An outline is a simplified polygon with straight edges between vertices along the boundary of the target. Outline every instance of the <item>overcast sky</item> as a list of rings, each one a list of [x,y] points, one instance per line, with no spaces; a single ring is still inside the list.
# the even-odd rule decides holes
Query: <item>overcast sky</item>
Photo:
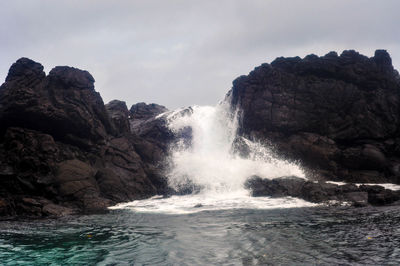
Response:
[[[135,102],[159,103],[171,109],[192,105],[215,105],[231,87],[232,80],[264,62],[270,62],[280,56],[304,56],[311,53],[322,55],[334,50],[340,53],[345,49],[354,49],[368,56],[373,56],[374,50],[380,48],[387,49],[391,55],[395,68],[400,69],[400,0],[375,1],[355,0],[326,1],[322,0],[285,1],[281,0],[220,0],[146,0],[140,1],[124,0],[11,0],[0,2],[0,78],[3,82],[12,63],[21,57],[28,57],[43,64],[47,74],[55,65],[68,65],[87,70],[94,76],[96,89],[100,92],[105,103],[114,99],[125,100],[129,106]]]

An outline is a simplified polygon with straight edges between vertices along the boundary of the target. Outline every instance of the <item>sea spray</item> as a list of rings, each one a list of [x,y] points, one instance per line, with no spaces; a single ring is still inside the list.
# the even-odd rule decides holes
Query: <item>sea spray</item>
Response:
[[[168,174],[169,186],[177,188],[188,182],[192,183],[201,187],[203,193],[225,193],[244,190],[243,185],[247,178],[254,175],[270,179],[283,176],[295,175],[304,178],[304,173],[298,165],[275,158],[270,149],[258,143],[242,138],[241,140],[248,150],[246,156],[241,155],[234,147],[237,140],[238,119],[237,112],[231,112],[227,100],[214,107],[210,106],[194,106],[185,112],[174,112],[168,116],[168,126],[172,131],[177,132],[186,128],[191,128],[191,142],[189,146],[183,139],[171,146],[170,158],[171,162],[171,168]]]
[[[196,106],[180,109],[172,112],[160,114],[158,118],[167,119],[169,128],[181,138],[170,146],[170,168],[167,174],[169,185],[177,190],[189,184],[201,190],[191,194],[180,196],[175,195],[169,197],[157,196],[147,199],[118,204],[109,209],[128,209],[136,212],[145,213],[183,214],[205,211],[215,211],[233,209],[266,209],[304,207],[311,207],[317,205],[297,198],[287,197],[278,198],[262,197],[251,197],[249,191],[244,188],[244,184],[248,177],[255,175],[265,178],[273,178],[292,175],[304,178],[304,173],[298,165],[276,158],[268,147],[256,142],[237,137],[238,121],[237,112],[232,112],[226,100],[215,107],[209,106]],[[246,154],[242,154],[236,146],[238,139],[246,148]]]

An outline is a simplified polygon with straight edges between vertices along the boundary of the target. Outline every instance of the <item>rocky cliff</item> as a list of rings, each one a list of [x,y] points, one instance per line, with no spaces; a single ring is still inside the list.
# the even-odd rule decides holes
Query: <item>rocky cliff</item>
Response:
[[[159,148],[159,143],[151,138],[142,137],[131,131],[131,124],[137,119],[135,114],[129,111],[125,103],[120,101],[113,101],[105,106],[100,96],[94,89],[94,79],[88,72],[69,67],[54,67],[46,77],[42,65],[26,58],[21,58],[11,66],[5,82],[0,88],[0,216],[59,216],[73,213],[94,212],[105,210],[107,206],[120,202],[143,198],[165,192],[166,182],[162,176],[161,166],[164,150]],[[142,106],[140,120],[146,113],[149,119],[154,115],[152,105],[147,109]],[[162,111],[167,110],[157,106]]]
[[[249,138],[271,144],[279,155],[292,160],[298,160],[307,169],[309,177],[322,180],[340,180],[352,182],[387,182],[400,183],[400,75],[393,67],[390,56],[385,50],[377,50],[371,59],[351,50],[343,52],[339,57],[334,51],[322,57],[309,55],[302,59],[298,57],[290,58],[278,58],[270,64],[264,64],[256,68],[248,75],[237,78],[233,83],[233,87],[229,94],[233,108],[240,109],[240,134]]]

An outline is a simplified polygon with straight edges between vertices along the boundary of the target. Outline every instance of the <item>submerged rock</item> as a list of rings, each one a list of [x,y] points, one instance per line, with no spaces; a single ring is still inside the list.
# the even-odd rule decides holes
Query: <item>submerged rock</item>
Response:
[[[381,182],[400,183],[400,155],[400,141],[399,137],[400,127],[400,75],[393,68],[389,54],[384,50],[377,50],[374,57],[369,58],[351,50],[343,52],[340,56],[333,52],[321,57],[310,55],[303,58],[278,58],[270,64],[264,64],[256,68],[248,75],[237,78],[233,83],[233,89],[229,92],[232,107],[241,110],[239,134],[248,138],[273,143],[276,151],[282,157],[299,161],[307,168],[309,177],[320,180],[341,180],[351,182]]]

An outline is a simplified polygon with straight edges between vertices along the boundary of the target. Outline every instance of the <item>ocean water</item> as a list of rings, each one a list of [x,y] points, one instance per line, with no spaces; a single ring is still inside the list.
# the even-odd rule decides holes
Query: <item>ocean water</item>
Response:
[[[373,208],[341,208],[301,207],[299,208],[251,209],[235,209],[200,211],[184,214],[171,214],[152,212],[142,212],[125,209],[112,210],[109,214],[71,217],[55,220],[0,222],[0,265],[398,265],[400,261],[400,212],[395,207]]]
[[[191,126],[193,136],[189,144],[185,138],[170,146],[169,169],[165,174],[171,187],[178,188],[189,183],[201,189],[191,195],[166,197],[156,196],[148,199],[119,204],[110,208],[110,213],[101,215],[79,216],[68,217],[56,220],[18,221],[0,222],[0,265],[322,265],[398,265],[400,261],[400,213],[397,207],[374,208],[324,207],[300,199],[288,197],[282,198],[252,197],[243,185],[248,177],[255,175],[268,179],[292,175],[307,179],[299,163],[281,160],[274,155],[268,145],[247,139],[237,137],[238,115],[230,110],[224,101],[215,107],[205,106],[195,106],[185,111],[179,110],[162,114],[168,120],[170,129],[177,132]],[[234,147],[238,140],[246,148],[247,156],[241,156]]]

